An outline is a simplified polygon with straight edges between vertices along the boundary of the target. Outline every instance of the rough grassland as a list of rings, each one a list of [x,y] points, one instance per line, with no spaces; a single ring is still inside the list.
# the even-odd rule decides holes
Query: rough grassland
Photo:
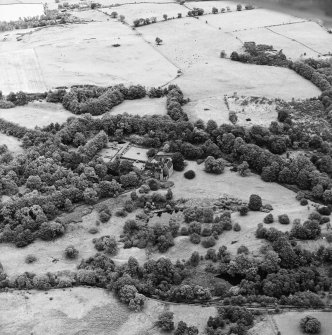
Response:
[[[39,66],[37,57],[35,51],[31,48],[29,48],[24,50],[0,54],[0,86],[3,93],[7,94],[12,91],[17,91],[21,90],[27,92],[44,92],[47,88],[44,82],[43,75]]]
[[[290,38],[298,41],[323,54],[328,54],[326,53],[332,52],[332,35],[330,34],[324,29],[315,22],[305,22],[291,26],[291,28],[286,26],[274,27],[269,28],[275,32],[281,34]]]
[[[131,313],[126,305],[119,302],[112,294],[102,289],[84,287],[61,290],[51,290],[47,292],[33,291],[27,293],[16,291],[9,293],[1,293],[0,298],[0,334],[5,335],[24,335],[28,334],[41,335],[75,335],[79,334],[90,335],[157,335],[162,333],[153,325],[160,313],[166,310],[173,311],[175,324],[182,320],[191,325],[196,325],[202,333],[209,316],[216,315],[215,307],[210,307],[188,306],[180,304],[166,304],[151,300],[147,300],[143,311],[138,313]]]
[[[59,124],[63,123],[70,117],[75,117],[75,115],[64,109],[61,104],[57,104],[44,102],[39,102],[37,101],[24,106],[18,106],[12,109],[0,109],[0,117],[8,121],[13,122],[31,129],[35,128],[36,126],[41,127],[48,125],[53,122],[54,123],[58,122]]]

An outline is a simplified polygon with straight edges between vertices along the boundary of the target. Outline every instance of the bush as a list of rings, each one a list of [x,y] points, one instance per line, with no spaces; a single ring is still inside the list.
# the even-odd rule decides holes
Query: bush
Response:
[[[279,223],[283,224],[284,225],[288,225],[290,222],[290,220],[287,214],[281,214],[283,215],[279,215],[278,218]]]
[[[235,223],[233,227],[233,230],[236,232],[241,231],[241,225],[240,227],[239,223]]]
[[[112,216],[108,213],[104,211],[103,211],[99,213],[99,218],[101,222],[106,223],[110,218]]]
[[[37,257],[33,255],[30,254],[26,256],[25,261],[26,264],[30,264],[35,262],[37,261]]]
[[[319,333],[321,329],[321,325],[320,321],[316,318],[308,315],[309,316],[306,316],[300,320],[300,326],[304,333],[311,334],[317,334]]]
[[[79,253],[79,252],[74,246],[70,245],[71,246],[66,247],[65,252],[65,257],[69,259],[73,259],[77,257]]]
[[[245,216],[247,215],[249,210],[247,206],[241,206],[239,210],[239,212],[241,216]]]
[[[181,171],[183,170],[185,166],[184,162],[184,158],[182,154],[179,152],[175,152],[172,157],[173,169],[176,171]]]
[[[174,314],[175,313],[166,311],[166,312],[161,313],[158,317],[158,321],[156,322],[156,326],[160,328],[161,330],[170,332],[171,331],[174,329],[174,320],[173,322],[174,316]]]
[[[308,205],[308,200],[304,198],[300,200],[300,204],[301,206],[305,206]]]
[[[274,222],[274,218],[272,214],[270,213],[264,218],[263,222],[264,220],[264,223],[269,224]]]
[[[95,234],[99,232],[97,231],[99,231],[97,227],[93,227],[88,230],[88,232],[91,234]]]
[[[250,195],[249,204],[248,206],[250,210],[255,211],[259,211],[262,206],[262,200],[260,196],[255,194],[251,194],[253,195]]]
[[[195,178],[195,172],[193,170],[189,170],[184,173],[184,177],[187,179],[191,179]]]
[[[194,244],[198,244],[201,242],[201,238],[200,235],[196,234],[198,233],[192,233],[194,234],[190,235],[190,241]]]
[[[329,207],[325,206],[322,206],[317,209],[317,210],[319,214],[323,215],[327,215],[327,216],[331,214],[331,211]]]
[[[211,236],[207,238],[202,241],[202,246],[205,248],[210,248],[214,246],[215,246],[216,242],[215,238],[212,236]]]
[[[225,167],[225,163],[223,159],[215,159],[214,157],[210,156],[205,160],[205,171],[209,173],[220,174],[224,172]]]

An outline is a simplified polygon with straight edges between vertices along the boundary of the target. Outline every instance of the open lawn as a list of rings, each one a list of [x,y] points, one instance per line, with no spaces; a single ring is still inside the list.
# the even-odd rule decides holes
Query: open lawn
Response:
[[[294,25],[290,28],[286,26],[272,27],[270,29],[275,32],[282,35],[299,42],[311,48],[317,52],[324,54],[332,53],[332,35],[330,34],[323,28],[314,22],[305,22],[298,24]]]
[[[28,104],[24,106],[18,106],[14,108],[10,109],[0,109],[0,117],[8,121],[12,122],[17,123],[22,126],[32,129],[36,127],[42,127],[48,125],[53,122],[61,124],[65,122],[69,117],[75,117],[75,115],[68,111],[63,108],[61,104],[48,103],[44,101],[42,102],[35,101]]]
[[[90,335],[143,335],[156,335],[163,334],[153,325],[160,313],[166,310],[173,311],[175,324],[182,320],[197,327],[202,332],[209,316],[217,314],[214,307],[207,307],[191,306],[189,310],[187,305],[170,305],[152,300],[147,300],[143,311],[138,313],[131,313],[125,304],[121,303],[110,293],[103,289],[84,287],[79,288],[51,290],[47,292],[33,291],[26,293],[19,291],[0,294],[0,334],[5,335],[24,335],[28,334],[41,335],[75,335],[79,334]]]
[[[332,323],[331,312],[318,312],[312,311],[308,312],[305,311],[301,312],[289,312],[280,314],[273,316],[279,331],[284,335],[302,335],[303,333],[299,325],[301,319],[307,315],[315,317],[321,322],[321,330],[320,335],[330,335],[331,331]]]
[[[48,88],[44,80],[43,73],[39,65],[38,58],[34,49],[32,48],[28,48],[24,50],[18,50],[11,52],[0,53],[0,86],[3,93],[7,94],[12,91],[16,92],[21,90],[25,92],[33,93],[38,92],[43,92]]]
[[[4,145],[3,144],[7,145],[8,149],[15,155],[18,154],[23,153],[24,149],[21,146],[21,145],[20,141],[16,138],[15,137],[0,133],[0,145]]]
[[[126,113],[132,115],[138,115],[142,116],[147,115],[149,116],[154,115],[166,115],[166,98],[152,98],[154,99],[146,98],[135,100],[129,100],[125,101],[119,105],[114,107],[109,113],[113,115]]]

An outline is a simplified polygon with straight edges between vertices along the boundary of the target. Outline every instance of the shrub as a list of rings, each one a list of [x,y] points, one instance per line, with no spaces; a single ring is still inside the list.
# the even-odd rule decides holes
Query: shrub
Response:
[[[99,213],[99,218],[101,222],[105,223],[109,220],[111,216],[107,212],[103,211]]]
[[[247,215],[249,210],[247,206],[241,206],[239,210],[239,212],[241,216],[245,216]]]
[[[211,236],[207,238],[202,241],[202,246],[205,248],[210,248],[214,246],[215,246],[216,242],[215,238],[212,236]]]
[[[225,163],[223,159],[215,159],[214,157],[210,156],[205,160],[205,171],[209,173],[220,174],[224,172],[225,167]]]
[[[190,235],[190,241],[194,244],[198,244],[201,242],[201,238],[200,235],[196,234],[198,233],[192,233],[194,234]]]
[[[181,171],[183,170],[185,165],[184,164],[184,159],[183,155],[179,152],[175,152],[172,157],[173,169],[176,171]]]
[[[65,252],[65,257],[69,259],[73,259],[77,257],[79,253],[79,252],[74,246],[70,245],[71,246],[66,247]]]
[[[30,254],[26,256],[25,261],[26,264],[30,264],[35,262],[37,261],[37,257],[33,255]]]
[[[331,211],[329,207],[325,206],[321,206],[320,208],[319,206],[317,210],[319,214],[324,215],[330,215],[331,213]]]
[[[308,200],[304,198],[300,200],[300,204],[301,206],[305,206],[308,205]]]
[[[311,334],[317,334],[319,333],[321,329],[321,325],[320,321],[316,318],[309,315],[307,316],[306,316],[300,320],[300,326],[304,333]]]
[[[264,223],[269,224],[274,222],[274,218],[272,214],[270,213],[264,218],[263,222],[264,220]]]
[[[262,206],[262,200],[260,196],[255,194],[251,194],[253,195],[250,195],[249,204],[248,206],[250,210],[255,211],[259,211]]]
[[[158,321],[156,322],[156,326],[160,328],[161,330],[166,331],[172,331],[174,328],[174,320],[173,322],[174,317],[174,313],[172,312],[167,311],[162,313],[158,316]]]
[[[95,248],[99,251],[103,251],[110,254],[110,255],[114,255],[118,252],[118,248],[117,243],[114,237],[110,237],[108,234],[107,236],[103,236],[99,238],[94,239],[93,242],[95,246]]]
[[[241,231],[241,225],[240,227],[239,223],[236,222],[233,227],[233,230],[236,232]]]
[[[182,228],[181,226],[180,233],[182,236],[186,236],[189,235],[188,228],[184,226]]]
[[[242,245],[237,249],[237,254],[242,254],[242,253],[247,255],[249,254],[249,250],[246,246]]]
[[[191,179],[195,178],[195,172],[193,170],[189,170],[184,173],[184,177],[187,179]]]
[[[279,215],[278,218],[279,223],[286,225],[288,225],[290,222],[290,220],[287,214],[281,214],[283,215]]]

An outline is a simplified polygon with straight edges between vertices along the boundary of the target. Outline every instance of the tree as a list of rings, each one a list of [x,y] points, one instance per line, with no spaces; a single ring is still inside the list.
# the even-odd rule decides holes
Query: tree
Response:
[[[218,9],[215,7],[212,8],[212,13],[215,14],[219,13],[218,12]]]
[[[66,246],[65,253],[66,258],[72,259],[76,258],[79,252],[73,245],[71,245],[67,247]]]
[[[163,14],[163,17],[166,22],[168,18],[168,15],[167,14]]]
[[[249,202],[248,206],[250,210],[255,211],[259,211],[262,206],[262,200],[260,196],[255,194],[251,194],[253,195],[250,195]]]
[[[242,6],[243,5],[239,4],[237,6],[237,11],[241,11],[242,10]]]
[[[184,164],[184,159],[183,155],[179,152],[175,152],[172,157],[173,167],[174,170],[177,171],[181,171],[183,170],[185,165]]]
[[[210,156],[205,160],[205,171],[209,173],[220,174],[224,172],[225,167],[225,163],[223,159],[215,159],[214,157]]]
[[[174,328],[174,320],[173,322],[174,316],[174,314],[175,313],[166,311],[166,312],[161,313],[158,317],[158,321],[156,323],[157,327],[161,328],[161,330],[166,331],[172,331]]]
[[[161,39],[158,37],[156,37],[155,41],[157,45],[159,45],[163,42],[162,39]]]
[[[321,324],[319,320],[316,318],[309,315],[306,316],[300,320],[300,326],[303,331],[304,332],[308,334],[316,334],[320,333],[321,328]]]

